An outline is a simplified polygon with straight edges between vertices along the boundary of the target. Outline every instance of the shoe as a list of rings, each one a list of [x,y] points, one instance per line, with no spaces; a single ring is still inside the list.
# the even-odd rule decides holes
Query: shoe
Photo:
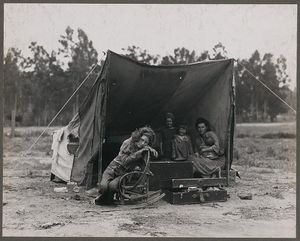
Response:
[[[110,206],[116,206],[116,204],[114,202],[113,196],[108,194],[109,193],[103,193],[105,194],[100,194],[94,199],[95,205]]]
[[[91,189],[90,189],[86,191],[85,192],[87,196],[96,198],[99,194],[99,190],[97,188],[93,188]]]
[[[56,176],[55,176],[53,180],[52,181],[56,183],[66,183],[66,182]]]
[[[106,200],[103,194],[98,195],[94,200],[95,204],[96,205],[105,205],[106,204]]]

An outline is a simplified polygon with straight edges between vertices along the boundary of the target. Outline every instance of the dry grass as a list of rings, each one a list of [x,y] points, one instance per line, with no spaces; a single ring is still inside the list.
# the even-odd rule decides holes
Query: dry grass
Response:
[[[235,131],[235,135],[237,138],[258,137],[260,137],[267,134],[267,135],[274,136],[275,140],[278,136],[278,138],[285,138],[284,135],[290,135],[286,138],[291,138],[290,136],[296,136],[296,125],[295,121],[290,123],[257,123],[241,124],[237,124],[236,127]],[[284,133],[283,135],[279,133]]]
[[[24,152],[28,150],[31,145],[35,142],[37,138],[36,136],[32,137],[17,137],[13,138],[5,136],[4,137],[4,144],[3,149],[4,153],[3,155],[4,157],[20,155]],[[52,136],[45,135],[47,136],[42,136],[37,143],[36,143],[28,154],[28,155],[39,156],[47,156],[51,153]]]
[[[292,139],[296,138],[296,134],[292,133],[279,132],[277,133],[267,133],[261,136],[261,138],[270,139],[279,139],[277,138],[286,139]]]
[[[17,127],[15,130],[15,136],[18,137],[36,137],[40,135],[46,128],[47,127]],[[44,136],[51,136],[53,132],[54,131],[59,129],[62,127],[49,127],[45,132],[43,135]],[[10,137],[11,128],[7,127],[4,127],[3,130],[4,136]]]
[[[260,124],[262,125],[255,124],[251,126],[250,124],[246,125],[237,125],[236,130],[236,137],[234,143],[234,164],[249,167],[259,167],[273,169],[281,169],[294,172],[296,171],[296,123],[288,123],[286,124]]]

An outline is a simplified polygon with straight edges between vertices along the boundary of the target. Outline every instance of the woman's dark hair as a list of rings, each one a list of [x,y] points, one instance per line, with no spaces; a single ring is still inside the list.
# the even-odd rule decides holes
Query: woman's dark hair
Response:
[[[195,127],[197,129],[198,129],[198,125],[202,123],[204,123],[207,128],[207,131],[210,131],[211,129],[211,127],[209,121],[208,121],[205,119],[201,117],[200,117],[196,120]]]
[[[138,142],[143,135],[147,136],[149,140],[149,144],[150,146],[154,143],[155,139],[155,134],[153,130],[149,127],[145,126],[145,127],[140,128],[136,130],[133,133],[132,131],[131,137],[133,142]]]

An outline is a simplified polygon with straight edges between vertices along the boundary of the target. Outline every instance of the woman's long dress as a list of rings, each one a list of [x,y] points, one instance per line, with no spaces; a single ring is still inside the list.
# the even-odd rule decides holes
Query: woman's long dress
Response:
[[[224,152],[220,150],[219,142],[218,138],[214,132],[210,131],[208,131],[202,136],[196,136],[194,146],[195,152],[199,154],[199,157],[194,156],[194,155],[189,157],[188,160],[193,162],[194,168],[194,172],[199,174],[204,177],[210,176],[210,175],[223,168],[225,164],[225,159],[223,153]],[[207,147],[211,147],[212,151],[202,151],[202,149]]]

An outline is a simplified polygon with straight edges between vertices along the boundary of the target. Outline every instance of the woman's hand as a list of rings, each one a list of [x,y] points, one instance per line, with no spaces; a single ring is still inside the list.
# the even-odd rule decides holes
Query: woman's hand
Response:
[[[212,151],[212,148],[210,147],[206,147],[202,149],[202,152],[205,152]]]
[[[149,151],[149,148],[146,146],[141,149],[137,151],[137,152],[142,154],[143,152],[148,151]]]
[[[210,151],[213,149],[209,146],[203,145],[201,146],[200,147],[201,153],[209,151]]]
[[[152,155],[156,158],[158,157],[158,152],[153,148],[149,146],[148,147],[148,148]]]
[[[149,146],[146,146],[144,147],[137,152],[143,153],[145,151],[150,151],[150,152],[156,159],[158,156],[158,152],[156,150]]]

